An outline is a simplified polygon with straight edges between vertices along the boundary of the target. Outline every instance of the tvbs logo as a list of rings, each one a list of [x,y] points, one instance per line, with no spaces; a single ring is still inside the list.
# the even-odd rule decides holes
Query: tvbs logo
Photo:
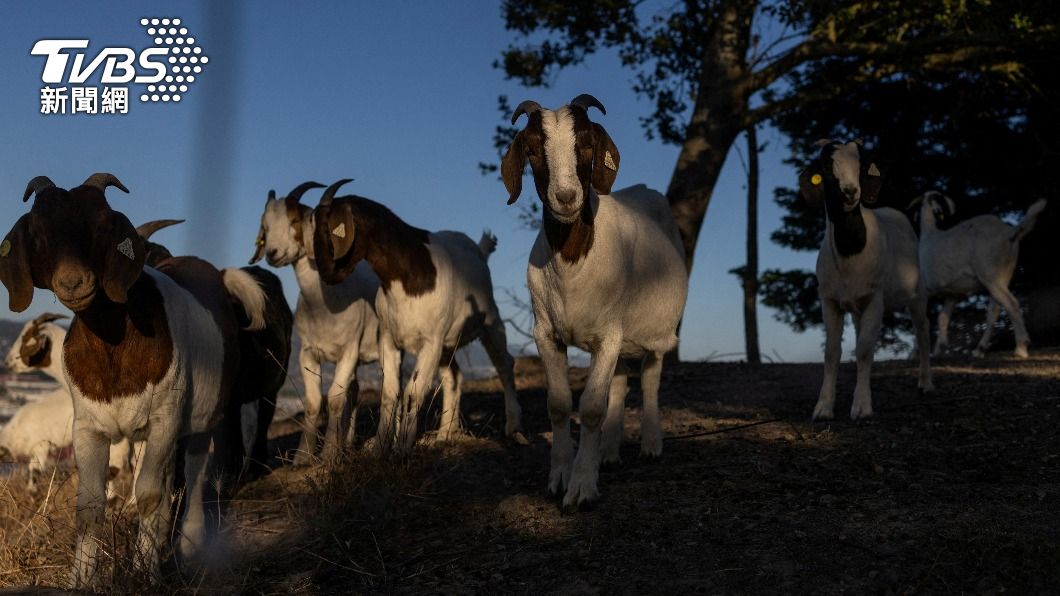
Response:
[[[154,42],[154,46],[138,51],[125,47],[106,47],[93,54],[88,53],[89,39],[46,39],[36,42],[30,54],[46,58],[41,78],[44,85],[41,89],[41,114],[123,114],[128,112],[129,92],[128,84],[147,85],[139,96],[141,102],[179,102],[209,60],[179,18],[144,18],[139,21]],[[98,73],[102,88],[83,85]]]

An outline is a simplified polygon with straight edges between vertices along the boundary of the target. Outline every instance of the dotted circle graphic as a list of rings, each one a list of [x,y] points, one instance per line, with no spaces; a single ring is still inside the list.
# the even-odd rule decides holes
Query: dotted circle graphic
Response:
[[[197,44],[197,39],[189,34],[189,29],[182,25],[182,20],[178,18],[145,17],[139,20],[140,25],[145,28],[146,34],[152,38],[155,46],[166,50],[168,67],[164,80],[146,87],[147,92],[139,96],[140,102],[179,102],[197,78],[190,73],[201,74],[204,65],[209,62],[209,58]]]

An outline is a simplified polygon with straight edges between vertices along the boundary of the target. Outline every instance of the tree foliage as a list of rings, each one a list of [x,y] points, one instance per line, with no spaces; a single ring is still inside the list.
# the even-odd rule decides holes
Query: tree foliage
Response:
[[[1037,198],[1058,196],[1057,177],[1052,173],[1060,162],[1060,109],[1057,74],[1060,66],[1055,39],[1033,47],[1014,42],[1007,67],[995,59],[985,61],[988,66],[950,71],[911,66],[891,76],[867,80],[836,97],[808,103],[779,113],[773,121],[790,140],[791,164],[801,169],[816,153],[815,139],[863,137],[886,176],[880,203],[903,211],[914,197],[930,189],[939,189],[958,201],[958,217],[948,224],[984,213],[1008,214],[1021,213]],[[1041,2],[980,5],[948,21],[984,35],[998,36],[997,31],[1054,30],[1056,17]],[[778,309],[777,318],[799,330],[820,323],[819,305],[809,303],[811,273],[775,270],[764,273],[763,302]],[[1057,216],[1047,210],[1036,233],[1024,240],[1016,287],[1057,285],[1058,279],[1050,255],[1057,254]],[[773,241],[795,250],[817,250],[825,228],[823,214],[806,209],[793,188],[779,188],[774,199],[786,212],[781,227],[772,234]],[[857,77],[863,66],[855,61],[838,58],[816,62],[813,66],[788,75],[793,88],[812,89]],[[979,326],[983,311],[969,308],[965,323]]]

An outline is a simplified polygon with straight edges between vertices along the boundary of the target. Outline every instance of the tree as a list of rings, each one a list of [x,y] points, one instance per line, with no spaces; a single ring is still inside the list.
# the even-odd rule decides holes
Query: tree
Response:
[[[817,138],[864,138],[885,174],[881,203],[903,210],[916,195],[936,188],[957,199],[959,220],[983,213],[1020,213],[1038,197],[1056,197],[1060,188],[1054,173],[1060,162],[1060,85],[1057,43],[1045,40],[1035,51],[1025,47],[1018,55],[1018,77],[988,69],[949,72],[915,68],[882,80],[869,81],[840,97],[808,103],[777,115],[773,122],[791,139],[792,165],[802,168],[817,151],[813,144]],[[1060,339],[1060,315],[1056,307],[1060,281],[1052,256],[1060,252],[1060,218],[1052,207],[1039,220],[1038,230],[1021,243],[1021,266],[1013,286],[1016,291],[1032,298],[1024,304],[1032,337],[1038,345]],[[776,317],[799,331],[821,323],[813,272],[772,270],[762,273],[763,303],[778,309]],[[796,250],[817,250],[824,230],[823,214],[806,209],[793,189],[783,188],[776,190],[776,201],[788,211],[780,228],[772,234],[773,241]],[[857,65],[836,59],[819,62],[789,78],[793,86],[811,88],[856,75]],[[978,337],[983,321],[983,308],[978,298],[966,305],[963,334]],[[1037,15],[1037,27],[1055,28],[1055,17]],[[888,337],[896,341],[903,321],[890,324]]]
[[[839,97],[872,81],[884,80],[912,69],[935,72],[983,72],[1018,81],[1023,75],[1026,55],[1046,41],[1055,42],[1056,28],[1039,26],[1051,10],[1046,2],[922,2],[918,0],[859,2],[796,0],[686,0],[658,5],[656,9],[638,0],[505,0],[502,11],[507,27],[522,39],[506,48],[497,64],[510,77],[529,87],[546,87],[561,69],[580,63],[602,48],[617,51],[623,63],[635,72],[634,91],[653,100],[655,111],[641,120],[648,136],[682,147],[666,193],[681,232],[689,271],[712,192],[730,147],[741,131],[802,106]],[[849,66],[846,77],[815,87],[792,85],[789,77],[820,61],[837,61]],[[768,25],[777,31],[765,41],[761,32]],[[543,41],[529,41],[543,33]]]
[[[748,158],[744,166],[747,177],[747,219],[746,242],[746,262],[744,266],[735,268],[729,271],[740,278],[744,294],[743,305],[745,340],[745,352],[748,364],[761,364],[757,317],[757,306],[759,285],[758,272],[758,218],[759,154],[763,148],[758,145],[756,127],[751,125],[746,131]]]

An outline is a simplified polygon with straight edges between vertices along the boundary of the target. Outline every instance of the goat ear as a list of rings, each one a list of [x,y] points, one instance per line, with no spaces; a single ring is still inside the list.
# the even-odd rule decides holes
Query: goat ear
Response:
[[[332,210],[327,222],[327,232],[333,252],[334,259],[338,260],[347,256],[353,248],[356,231],[353,218],[348,204],[343,204],[336,210]]]
[[[102,241],[103,259],[103,289],[110,300],[117,303],[125,303],[127,299],[127,291],[138,278],[144,267],[146,256],[146,250],[142,240],[128,219],[121,213],[114,211],[111,215],[110,229]]]
[[[881,189],[883,180],[882,174],[876,164],[871,162],[862,174],[860,182],[861,190],[861,201],[871,206],[877,202],[879,193]]]
[[[259,231],[255,241],[255,251],[252,257],[248,263],[248,265],[252,265],[260,260],[264,256],[265,246],[265,235],[263,227],[259,227]]]
[[[799,178],[799,187],[800,193],[806,204],[813,209],[819,209],[823,203],[824,197],[824,193],[823,176],[817,171],[811,167],[801,171]]]
[[[524,141],[524,133],[520,131],[513,139],[501,161],[501,176],[504,184],[510,196],[506,204],[511,205],[518,199],[522,188],[522,180],[527,158],[523,147]]]
[[[599,193],[605,195],[609,194],[615,181],[620,163],[620,155],[617,147],[602,125],[592,122],[593,130],[594,156],[591,179],[593,188]]]
[[[22,312],[31,304],[34,288],[29,261],[30,254],[29,233],[29,214],[24,214],[15,224],[4,240],[0,244],[0,280],[7,289],[9,296],[9,309],[14,312]]]

